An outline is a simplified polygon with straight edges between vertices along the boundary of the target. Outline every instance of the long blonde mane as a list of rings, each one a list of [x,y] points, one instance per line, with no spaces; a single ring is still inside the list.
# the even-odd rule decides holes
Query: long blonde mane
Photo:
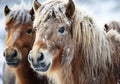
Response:
[[[111,52],[112,46],[111,48],[110,44],[111,46],[110,41],[106,36],[104,31],[101,27],[101,29],[98,27],[97,26],[95,22],[90,15],[89,15],[85,12],[78,9],[76,9],[76,10],[73,23],[72,27],[73,29],[73,38],[76,43],[77,49],[78,50],[83,51],[81,52],[83,56],[84,56],[86,60],[85,61],[86,66],[88,66],[87,68],[96,74],[100,72],[98,72],[99,70],[97,69],[103,69],[101,70],[106,71],[107,68],[110,64],[111,66]]]

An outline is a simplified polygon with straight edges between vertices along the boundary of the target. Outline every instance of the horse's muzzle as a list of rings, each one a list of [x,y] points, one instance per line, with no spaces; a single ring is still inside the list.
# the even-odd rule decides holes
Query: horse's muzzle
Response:
[[[17,50],[10,48],[8,48],[4,50],[3,55],[5,57],[6,63],[10,66],[17,66],[19,64],[20,60],[18,59],[17,58],[18,54]]]
[[[41,51],[38,56],[35,58],[32,57],[32,53],[29,54],[28,59],[31,64],[32,67],[35,71],[40,72],[46,72],[49,68],[51,64],[52,63],[48,63],[44,62],[44,55]]]

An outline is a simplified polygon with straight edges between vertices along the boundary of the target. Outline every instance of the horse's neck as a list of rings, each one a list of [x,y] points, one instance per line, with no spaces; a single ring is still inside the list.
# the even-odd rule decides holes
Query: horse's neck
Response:
[[[53,77],[56,82],[56,84],[82,84],[80,83],[79,82],[79,76],[80,72],[79,74],[80,70],[80,66],[79,68],[80,64],[81,63],[76,63],[80,61],[79,59],[75,58],[75,60],[74,58],[70,64],[69,63],[67,64],[63,64],[61,70],[60,68],[57,72],[56,70],[55,75],[53,72],[52,76],[53,75],[55,76]]]
[[[35,74],[38,75],[34,72],[33,71],[30,67],[29,63],[25,62],[26,63],[22,63],[18,66],[20,67],[16,69],[16,73],[17,81],[19,84],[28,84],[26,83],[30,84],[29,81],[34,79],[30,76],[35,76]]]
[[[55,81],[55,84],[75,84],[73,78],[73,76],[72,76],[70,67],[66,67],[65,69],[59,70],[61,71],[54,73],[56,74],[53,73],[52,75],[55,75],[53,77]]]
[[[48,84],[48,80],[47,77],[38,75],[34,70],[33,72],[33,70],[30,66],[29,62],[27,61],[23,63],[22,63],[20,67],[17,69],[16,70],[16,77],[18,78],[16,78],[18,81],[17,80],[18,84]]]
[[[34,84],[39,83],[39,79],[37,73],[32,70],[32,68],[30,68],[30,64],[28,62],[24,62],[20,64],[22,65],[18,66],[20,67],[16,69],[16,78],[18,83],[21,84],[31,84],[36,83]]]
[[[115,84],[113,80],[112,75],[108,74],[109,73],[103,74],[105,73],[98,75],[98,76],[97,78],[93,77],[92,78],[91,72],[90,72],[88,67],[86,67],[85,60],[85,58],[83,58],[84,56],[83,57],[78,55],[79,56],[74,56],[74,58],[71,63],[67,65],[67,64],[62,66],[62,70],[61,68],[58,72],[51,74],[54,75],[54,79],[56,82],[56,84],[107,84],[108,79],[109,81],[109,84]],[[112,80],[109,80],[110,78]],[[106,75],[107,74],[109,75]]]

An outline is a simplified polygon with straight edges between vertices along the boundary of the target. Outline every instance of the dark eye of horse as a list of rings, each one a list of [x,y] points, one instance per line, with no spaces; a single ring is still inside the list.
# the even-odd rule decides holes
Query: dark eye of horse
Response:
[[[61,27],[58,31],[58,32],[63,33],[64,33],[65,27]]]
[[[28,29],[26,33],[29,34],[33,33],[32,32],[32,29]]]

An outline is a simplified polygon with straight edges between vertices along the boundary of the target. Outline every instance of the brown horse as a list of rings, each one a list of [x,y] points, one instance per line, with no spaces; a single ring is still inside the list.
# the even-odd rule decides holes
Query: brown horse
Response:
[[[6,41],[5,45],[6,47],[3,54],[5,58],[7,66],[6,67],[8,66],[11,71],[14,71],[16,78],[16,84],[48,84],[47,77],[41,76],[36,73],[31,67],[28,61],[28,54],[32,47],[35,37],[35,31],[33,30],[33,26],[34,12],[32,8],[30,11],[20,6],[13,9],[8,8],[8,6],[5,6],[4,10],[5,20],[6,31],[7,31],[6,37]]]
[[[117,84],[117,80],[116,73],[114,73],[115,64],[117,67],[117,63],[112,59],[118,59],[118,57],[117,56],[113,56],[112,49],[113,48],[111,40],[105,33],[103,29],[98,27],[92,17],[89,15],[84,11],[77,7],[72,0],[64,1],[66,0],[48,0],[40,6],[38,8],[38,5],[34,4],[33,9],[34,7],[35,14],[35,18],[33,26],[36,30],[36,36],[35,41],[29,55],[29,60],[34,70],[41,74],[46,74],[50,79],[51,77],[54,81],[55,79],[56,84]]]

